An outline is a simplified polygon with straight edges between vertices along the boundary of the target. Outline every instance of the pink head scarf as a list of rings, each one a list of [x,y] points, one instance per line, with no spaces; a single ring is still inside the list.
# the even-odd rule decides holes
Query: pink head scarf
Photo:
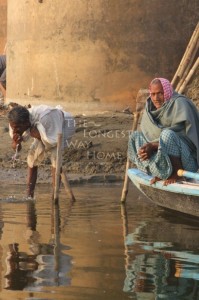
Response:
[[[170,81],[164,78],[156,78],[152,80],[150,84],[149,89],[150,91],[151,84],[152,84],[154,80],[158,79],[160,81],[163,88],[164,94],[164,101],[166,101],[170,100],[171,97],[173,93],[173,88],[170,82],[168,82]]]

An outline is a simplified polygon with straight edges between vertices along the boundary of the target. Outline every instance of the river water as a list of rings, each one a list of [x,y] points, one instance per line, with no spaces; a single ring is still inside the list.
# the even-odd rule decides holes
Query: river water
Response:
[[[77,200],[73,205],[64,195],[64,190],[61,190],[59,206],[52,206],[50,185],[38,185],[36,192],[36,201],[22,200],[25,193],[25,186],[1,186],[0,200],[0,300],[19,299],[45,300],[49,299],[58,300],[64,299],[71,300],[113,300],[131,299],[142,300],[163,299],[174,300],[199,299],[199,220],[183,216],[156,206],[131,186],[127,199],[126,205],[121,205],[120,200],[122,185],[90,185],[74,186],[73,190]]]

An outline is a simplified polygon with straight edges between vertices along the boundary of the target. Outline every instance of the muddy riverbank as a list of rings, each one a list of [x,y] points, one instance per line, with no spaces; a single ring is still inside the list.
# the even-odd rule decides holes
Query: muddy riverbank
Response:
[[[124,177],[126,162],[127,146],[129,134],[131,130],[133,122],[133,113],[127,109],[123,111],[109,111],[103,112],[93,115],[87,115],[81,114],[75,116],[76,132],[63,158],[63,166],[67,173],[71,183],[97,183],[121,181]],[[0,134],[1,138],[0,155],[0,183],[17,183],[15,184],[26,183],[26,177],[27,168],[26,157],[31,141],[23,144],[23,148],[17,161],[13,166],[12,157],[14,153],[11,147],[11,139],[8,132],[8,123],[7,116],[10,106],[2,106],[0,109]],[[199,78],[198,80],[199,68],[194,75],[190,83],[185,90],[185,95],[192,99],[199,109]],[[48,183],[51,179],[51,169],[49,157],[46,157],[39,169],[38,182],[43,183]]]
[[[75,115],[76,132],[63,158],[63,165],[72,183],[110,182],[121,181],[124,177],[126,158],[128,137],[132,126],[133,118],[133,114],[129,112],[105,112],[93,115]],[[0,154],[0,181],[3,183],[17,183],[15,184],[25,183],[26,179],[27,167],[26,160],[27,152],[31,142],[23,143],[23,147],[19,157],[14,165],[11,157],[15,154],[11,147],[11,139],[8,130],[8,122],[7,117],[8,109],[2,108],[0,112],[1,151]],[[51,181],[51,167],[48,155],[40,167],[39,172],[38,182],[45,183]]]

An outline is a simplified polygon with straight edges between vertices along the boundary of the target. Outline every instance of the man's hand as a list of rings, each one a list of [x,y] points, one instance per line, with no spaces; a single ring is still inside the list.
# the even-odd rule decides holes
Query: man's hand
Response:
[[[22,148],[21,143],[23,140],[22,136],[21,136],[17,133],[13,133],[12,147],[15,151],[18,146],[18,150],[19,152]]]
[[[37,139],[41,140],[41,136],[36,126],[34,126],[30,128],[30,136]]]
[[[17,143],[14,141],[13,140],[12,145],[13,150],[17,151],[16,150],[17,148],[18,152],[21,151],[22,148],[21,143]]]
[[[144,144],[140,149],[139,148],[138,155],[142,162],[143,161],[149,159],[150,159],[150,158],[154,152],[155,151],[157,151],[158,147],[158,143],[148,143]]]

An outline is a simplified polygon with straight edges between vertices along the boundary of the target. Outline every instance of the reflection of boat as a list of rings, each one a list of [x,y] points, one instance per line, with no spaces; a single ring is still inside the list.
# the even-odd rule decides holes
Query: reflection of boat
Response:
[[[171,247],[168,243],[164,243],[148,242],[130,241],[130,237],[128,235],[126,245],[130,251],[136,250],[136,255],[129,260],[130,263],[126,269],[126,277],[124,283],[124,292],[134,292],[138,295],[145,295],[145,298],[140,299],[165,299],[169,300],[188,299],[199,299],[197,297],[199,290],[199,269],[198,265],[199,259],[199,254],[194,252],[184,251],[183,252],[174,250],[175,246]],[[149,298],[152,294],[158,298]],[[169,245],[171,249],[167,249]],[[137,250],[139,246],[140,250]]]
[[[133,228],[133,232],[129,233],[127,215],[123,212],[123,217],[125,221],[124,226],[124,242],[125,248],[126,262],[125,266],[126,272],[126,276],[123,289],[125,293],[132,293],[136,294],[137,299],[145,300],[152,299],[160,300],[161,299],[171,300],[192,299],[198,299],[199,291],[199,262],[198,239],[199,235],[198,228],[198,223],[196,220],[179,218],[177,223],[174,214],[159,215],[156,219],[150,219],[146,221],[142,221]]]
[[[152,185],[150,185],[151,176],[137,169],[128,169],[128,175],[130,179],[137,188],[151,200],[155,203],[163,207],[178,211],[184,213],[199,217],[199,181],[195,179],[191,181],[183,181],[168,185],[169,186],[163,186],[163,181],[159,181]]]
[[[190,278],[194,279],[199,280],[199,269],[198,265],[199,261],[199,252],[195,253],[194,251],[186,250],[182,251],[178,250],[174,250],[176,246],[170,242],[158,242],[154,241],[149,242],[136,240],[136,238],[134,238],[134,234],[129,234],[126,239],[126,245],[128,246],[132,246],[139,245],[140,248],[146,253],[160,254],[167,259],[174,259],[178,261],[178,273],[177,270],[175,275],[176,277]],[[186,267],[188,263],[192,264],[191,271]],[[182,271],[180,275],[179,268]],[[185,267],[183,271],[183,266]],[[177,276],[176,275],[177,273],[179,275]]]

